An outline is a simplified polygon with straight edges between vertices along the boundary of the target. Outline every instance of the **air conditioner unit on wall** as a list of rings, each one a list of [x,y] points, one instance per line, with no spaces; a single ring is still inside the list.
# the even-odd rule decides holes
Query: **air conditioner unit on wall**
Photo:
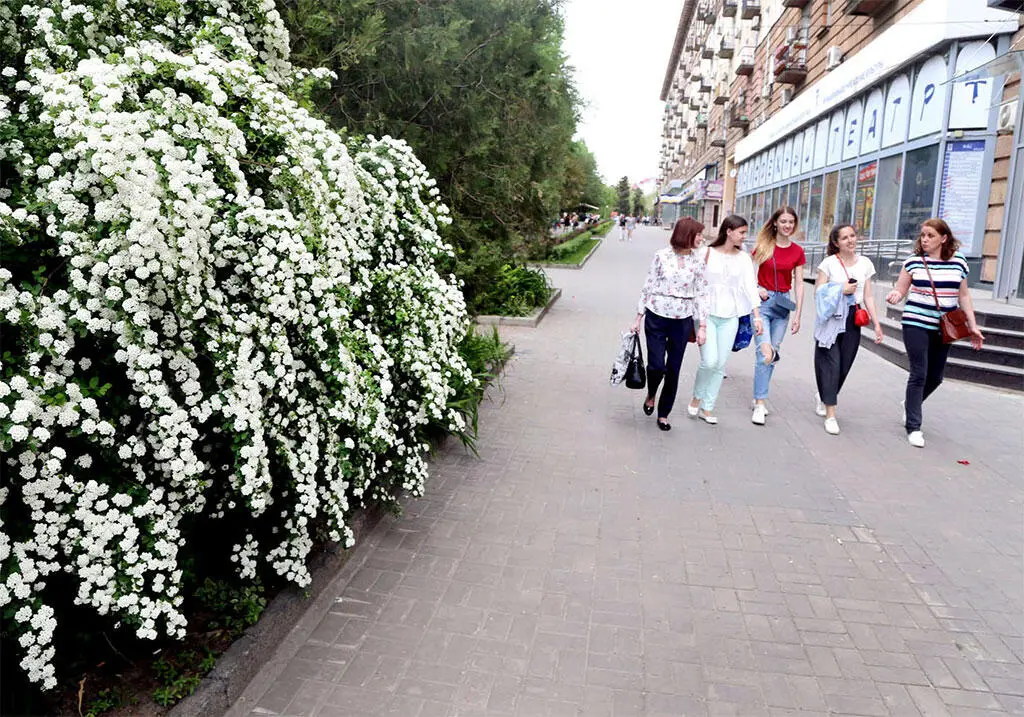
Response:
[[[844,54],[842,48],[838,46],[833,46],[828,49],[827,53],[826,66],[827,70],[832,70],[838,67],[844,61]]]
[[[1016,122],[1018,101],[1017,98],[1001,103],[997,116],[996,129],[997,133],[1004,134],[1013,133]]]

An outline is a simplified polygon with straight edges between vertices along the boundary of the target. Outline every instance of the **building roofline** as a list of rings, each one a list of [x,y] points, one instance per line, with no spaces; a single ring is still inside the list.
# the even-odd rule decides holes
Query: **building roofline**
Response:
[[[666,101],[672,83],[692,17],[693,17],[696,0],[684,0],[675,37],[666,71],[660,96],[661,101]]]

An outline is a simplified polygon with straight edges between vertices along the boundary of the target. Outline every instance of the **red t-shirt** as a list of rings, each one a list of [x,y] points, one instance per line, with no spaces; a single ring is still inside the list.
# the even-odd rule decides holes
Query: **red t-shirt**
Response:
[[[792,273],[795,268],[806,264],[805,252],[799,244],[793,242],[788,246],[784,248],[776,246],[773,255],[759,266],[757,275],[758,285],[770,291],[789,292],[792,287]],[[776,275],[778,279],[778,285],[776,285]]]

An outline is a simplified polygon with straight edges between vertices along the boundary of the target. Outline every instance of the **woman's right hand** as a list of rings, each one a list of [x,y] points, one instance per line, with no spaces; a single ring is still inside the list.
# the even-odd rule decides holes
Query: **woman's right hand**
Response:
[[[894,289],[886,296],[886,302],[890,304],[896,304],[903,299],[903,295],[899,291]]]

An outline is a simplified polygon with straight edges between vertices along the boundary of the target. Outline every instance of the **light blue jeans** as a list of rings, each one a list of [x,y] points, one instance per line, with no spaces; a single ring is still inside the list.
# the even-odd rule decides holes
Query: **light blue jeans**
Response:
[[[712,412],[722,385],[726,361],[731,353],[738,327],[739,317],[726,318],[710,315],[707,320],[705,344],[700,347],[701,362],[696,375],[693,393],[694,398],[700,399],[700,407],[708,413]]]
[[[766,341],[770,341],[772,345],[777,351],[786,335],[789,322],[790,311],[786,309],[776,306],[777,297],[789,295],[784,292],[775,292],[769,291],[768,299],[762,302],[760,313],[763,324],[763,333],[759,336],[755,334],[755,363],[753,396],[755,400],[765,400],[768,396],[770,384],[774,369],[774,364],[765,365],[761,347]]]

